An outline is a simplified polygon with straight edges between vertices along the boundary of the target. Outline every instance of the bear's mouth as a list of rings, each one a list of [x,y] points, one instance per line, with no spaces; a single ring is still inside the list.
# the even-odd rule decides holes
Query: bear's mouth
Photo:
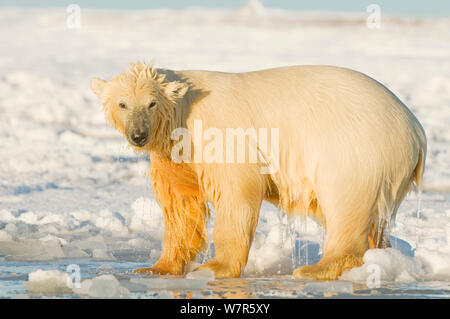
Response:
[[[138,147],[142,147],[146,145],[148,143],[149,139],[147,136],[146,138],[140,141],[134,141],[133,139],[129,138],[128,139],[129,143],[134,146]]]

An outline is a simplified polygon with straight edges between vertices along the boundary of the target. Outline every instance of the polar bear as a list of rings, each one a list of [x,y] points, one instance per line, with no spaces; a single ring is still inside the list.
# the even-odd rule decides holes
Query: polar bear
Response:
[[[426,153],[426,138],[423,128],[411,111],[390,91],[377,81],[357,71],[333,66],[292,66],[245,73],[228,73],[196,70],[180,71],[154,68],[152,64],[137,62],[110,81],[94,78],[91,82],[92,91],[101,99],[107,120],[124,135],[135,150],[148,152],[150,156],[150,174],[155,195],[164,213],[165,231],[161,258],[151,267],[138,269],[138,273],[182,274],[187,266],[206,245],[206,221],[209,216],[208,203],[214,206],[215,218],[213,234],[216,257],[198,268],[212,270],[217,278],[239,276],[246,264],[256,227],[262,200],[271,201],[287,214],[307,215],[323,225],[327,233],[322,258],[317,264],[300,267],[293,272],[294,278],[310,277],[320,280],[336,280],[344,270],[361,265],[363,255],[367,249],[388,246],[389,227],[401,202],[412,186],[421,187]],[[225,133],[227,129],[278,128],[277,159],[273,159],[267,148],[251,138],[246,138],[245,143],[254,145],[264,160],[255,162],[243,161],[174,160],[173,150],[179,141],[174,139],[173,132],[181,128],[193,136],[198,122],[203,128]],[[273,161],[277,168],[263,174],[262,169]],[[192,141],[190,154],[195,154],[200,144]]]

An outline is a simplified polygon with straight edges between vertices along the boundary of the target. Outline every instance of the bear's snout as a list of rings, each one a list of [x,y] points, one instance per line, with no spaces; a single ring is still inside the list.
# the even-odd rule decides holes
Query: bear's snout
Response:
[[[132,131],[130,135],[130,142],[135,145],[140,147],[145,145],[148,139],[148,132],[145,131],[140,129],[136,129]]]

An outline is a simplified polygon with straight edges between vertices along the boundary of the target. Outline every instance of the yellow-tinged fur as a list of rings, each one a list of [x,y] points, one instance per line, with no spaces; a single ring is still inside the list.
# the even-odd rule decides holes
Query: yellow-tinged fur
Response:
[[[181,274],[186,266],[205,245],[205,221],[207,217],[207,201],[214,205],[216,215],[213,235],[216,253],[215,258],[199,268],[212,269],[217,277],[238,277],[246,263],[258,219],[261,202],[265,199],[277,205],[287,213],[308,215],[325,226],[327,233],[323,257],[317,265],[301,267],[294,271],[294,277],[312,277],[318,279],[335,279],[346,269],[360,265],[365,251],[369,248],[388,246],[389,225],[405,195],[414,183],[421,188],[426,152],[426,137],[421,125],[405,105],[380,83],[360,73],[342,68],[326,66],[301,66],[280,68],[239,74],[203,71],[177,71],[153,69],[151,65],[139,63],[131,65],[129,70],[108,82],[94,78],[91,86],[104,105],[107,120],[130,139],[130,132],[143,117],[150,130],[150,139],[146,145],[134,148],[151,153],[151,173],[155,195],[164,212],[166,230],[161,258],[153,267],[139,270],[160,273]],[[176,127],[186,128],[193,135],[195,120],[202,120],[203,129],[216,128],[223,132],[228,128],[279,128],[279,153],[278,170],[268,175],[260,175],[261,163],[217,163],[195,162],[176,164],[171,162],[170,151],[174,143],[169,134]],[[120,100],[131,106],[129,111],[119,110]],[[151,100],[157,100],[157,106],[149,111],[146,107]]]
[[[199,189],[196,174],[191,170],[186,168],[184,164],[176,164],[169,160],[152,153],[151,156],[151,177],[153,184],[153,189],[157,200],[163,209],[165,225],[165,231],[162,254],[158,262],[150,268],[146,268],[138,269],[137,272],[150,272],[161,274],[182,274],[187,263],[194,260],[197,255],[205,246],[207,242],[206,231],[206,219],[208,214],[207,205],[203,196]]]

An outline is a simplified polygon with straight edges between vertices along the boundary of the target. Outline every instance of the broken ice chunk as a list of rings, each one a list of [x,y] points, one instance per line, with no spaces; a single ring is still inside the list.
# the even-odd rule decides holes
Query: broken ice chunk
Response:
[[[73,245],[70,244],[66,246],[61,247],[64,253],[64,257],[67,258],[85,258],[89,257],[89,254],[84,251]]]
[[[194,271],[189,273],[186,275],[186,279],[194,279],[210,281],[214,280],[215,278],[214,272],[208,269],[204,269],[202,270]]]
[[[59,258],[64,258],[64,253],[61,246],[57,240],[50,240],[43,242],[36,240],[22,240],[16,241],[4,242],[0,241],[0,254],[7,256],[9,260],[51,260]]]
[[[97,248],[92,251],[92,258],[98,260],[115,260],[115,258],[111,253],[106,250]]]
[[[54,295],[63,294],[67,294],[72,293],[72,290],[67,283],[71,281],[69,274],[67,273],[56,270],[39,270],[28,274],[28,280],[25,284],[26,290],[30,293],[35,294]]]
[[[75,288],[73,289],[74,293],[78,294],[79,295],[89,295],[89,290],[92,283],[92,281],[91,279],[87,279],[82,281],[80,286],[79,288]]]
[[[147,286],[142,284],[134,283],[129,281],[125,281],[121,283],[121,284],[131,292],[146,293],[147,291]]]
[[[0,241],[12,241],[12,237],[4,230],[0,230]]]
[[[92,298],[107,299],[129,298],[130,294],[129,290],[121,285],[119,281],[112,275],[101,275],[103,276],[96,277],[92,279],[87,279],[82,282],[80,289],[74,289],[74,292],[80,295],[84,295]]]

